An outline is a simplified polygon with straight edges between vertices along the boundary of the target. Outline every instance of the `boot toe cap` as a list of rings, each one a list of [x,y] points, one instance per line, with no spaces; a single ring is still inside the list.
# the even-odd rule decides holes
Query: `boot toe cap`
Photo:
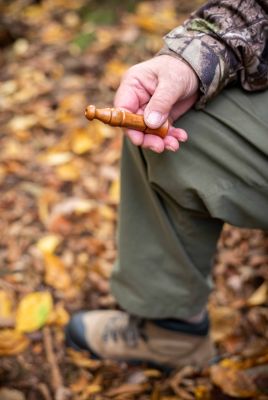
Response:
[[[83,320],[83,316],[84,314],[85,313],[81,312],[80,313],[74,314],[65,328],[65,332],[66,342],[67,346],[74,348],[76,350],[90,350],[90,346],[86,339],[85,332],[85,328]]]

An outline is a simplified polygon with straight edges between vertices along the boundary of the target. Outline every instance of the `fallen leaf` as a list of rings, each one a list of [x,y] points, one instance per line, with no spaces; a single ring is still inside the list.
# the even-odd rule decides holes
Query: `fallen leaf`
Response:
[[[16,316],[16,328],[18,332],[32,332],[41,328],[47,322],[49,315],[52,310],[53,306],[53,302],[51,294],[48,292],[33,292],[23,297],[18,306]]]
[[[6,388],[2,388],[1,390],[0,388],[0,400],[26,400],[25,395],[21,391],[13,389]]]
[[[72,348],[68,348],[67,351],[68,357],[69,355],[69,360],[75,365],[79,367],[86,368],[90,370],[95,370],[99,368],[102,364],[103,363],[99,360],[89,358],[89,353],[85,352],[76,351]]]
[[[37,242],[36,246],[41,253],[44,254],[53,254],[60,243],[62,239],[61,238],[59,235],[54,234],[50,234],[43,237]]]
[[[3,318],[7,318],[12,316],[13,315],[12,310],[12,303],[10,295],[3,290],[0,290],[0,317]]]
[[[265,280],[265,282],[263,282],[261,286],[259,286],[253,294],[249,297],[247,301],[247,305],[252,306],[258,306],[264,304],[266,304],[268,300],[268,284]]]
[[[122,76],[127,70],[127,69],[131,66],[122,62],[116,58],[107,63],[105,67],[104,75],[103,80],[104,80],[106,85],[112,88],[116,88],[118,85],[120,81]]]
[[[38,158],[38,161],[47,165],[54,166],[65,164],[73,159],[73,154],[70,152],[64,151],[66,152],[50,151],[52,150],[48,151],[48,152],[40,154]]]
[[[97,147],[95,146],[98,145],[94,139],[93,135],[91,135],[89,129],[84,129],[80,128],[72,132],[71,141],[71,150],[76,154],[80,155],[85,153]]]
[[[80,177],[80,171],[76,164],[71,162],[63,165],[59,165],[56,169],[56,173],[59,178],[63,181],[68,181],[73,182],[77,181]]]
[[[44,255],[45,267],[45,283],[50,286],[58,290],[67,290],[71,285],[71,278],[67,271],[66,272],[65,266],[62,260],[58,257],[54,255],[49,253],[45,253]]]
[[[218,342],[222,341],[229,336],[233,334],[235,330],[239,325],[240,319],[240,315],[238,311],[230,307],[221,306],[215,307],[217,306],[210,306],[209,310],[211,318],[211,334],[213,341]]]
[[[54,203],[55,203],[58,198],[58,194],[54,191],[49,189],[45,189],[40,192],[40,193],[38,197],[38,203],[37,201],[38,209],[38,214],[41,222],[45,225],[47,224],[50,214],[50,209]]]
[[[258,395],[258,391],[257,388],[250,378],[243,370],[239,370],[231,368],[226,368],[220,365],[213,365],[210,370],[211,377],[212,381],[215,385],[219,386],[224,393],[230,396],[245,398],[254,397]]]
[[[26,337],[16,330],[12,329],[1,329],[0,332],[0,356],[14,355],[18,354],[22,352],[28,347],[29,343],[29,341],[27,337]]]
[[[135,16],[131,17],[131,21],[133,22],[142,29],[146,31],[160,34],[164,34],[165,32],[169,31],[179,23],[177,14],[174,7],[170,7],[165,4],[163,7],[162,5],[156,9],[154,2],[142,2],[137,5]]]
[[[119,203],[120,195],[120,181],[121,180],[117,179],[112,182],[112,183],[109,190],[109,201],[114,204],[118,204]]]
[[[61,327],[65,326],[68,322],[70,318],[69,314],[68,313],[65,309],[63,305],[64,304],[56,304],[54,308],[49,315],[47,323],[51,325],[56,325]]]
[[[11,119],[8,125],[9,128],[14,131],[23,130],[27,130],[31,128],[37,124],[38,122],[38,118],[34,115],[17,115]]]
[[[123,384],[116,388],[109,389],[105,394],[109,397],[114,397],[120,395],[130,395],[128,394],[136,395],[145,391],[150,387],[149,384],[145,383],[141,383],[143,384]]]

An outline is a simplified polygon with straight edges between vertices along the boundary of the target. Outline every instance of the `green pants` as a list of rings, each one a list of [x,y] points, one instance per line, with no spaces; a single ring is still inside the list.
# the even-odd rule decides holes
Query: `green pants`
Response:
[[[238,226],[268,230],[268,91],[257,93],[247,93],[235,88],[225,91],[215,99],[202,111],[191,110],[177,122],[177,126],[185,129],[189,135],[189,139],[177,153],[167,152],[159,154],[133,146],[127,138],[123,145],[121,168],[121,180],[122,184],[119,225],[118,259],[113,272],[111,282],[112,292],[121,306],[132,314],[149,318],[188,318],[200,312],[206,304],[210,290],[210,273],[217,242],[224,222]]]

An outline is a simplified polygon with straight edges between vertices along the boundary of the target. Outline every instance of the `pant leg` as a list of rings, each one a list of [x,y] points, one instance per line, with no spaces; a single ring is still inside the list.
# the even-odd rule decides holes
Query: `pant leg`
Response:
[[[191,110],[176,123],[189,133],[189,141],[176,153],[166,152],[160,155],[134,146],[126,139],[124,143],[121,166],[121,183],[122,187],[119,224],[118,260],[113,271],[111,282],[112,291],[121,306],[133,314],[150,318],[188,318],[198,313],[205,306],[210,290],[209,279],[212,259],[224,221],[239,226],[268,230],[268,181],[267,177],[268,165],[268,92],[250,94],[234,88],[225,91],[202,111]]]

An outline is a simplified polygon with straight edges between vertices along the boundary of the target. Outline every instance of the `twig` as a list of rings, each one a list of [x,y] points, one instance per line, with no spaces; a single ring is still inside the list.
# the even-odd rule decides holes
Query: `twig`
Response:
[[[50,328],[46,326],[44,329],[44,344],[47,360],[50,366],[51,370],[51,374],[52,386],[55,396],[55,400],[65,400],[68,398],[69,390],[63,386],[63,381],[57,361],[56,357],[53,350],[52,338]]]
[[[38,383],[37,388],[42,395],[44,399],[45,400],[52,400],[52,398],[48,388],[46,384],[42,382],[43,383]]]

